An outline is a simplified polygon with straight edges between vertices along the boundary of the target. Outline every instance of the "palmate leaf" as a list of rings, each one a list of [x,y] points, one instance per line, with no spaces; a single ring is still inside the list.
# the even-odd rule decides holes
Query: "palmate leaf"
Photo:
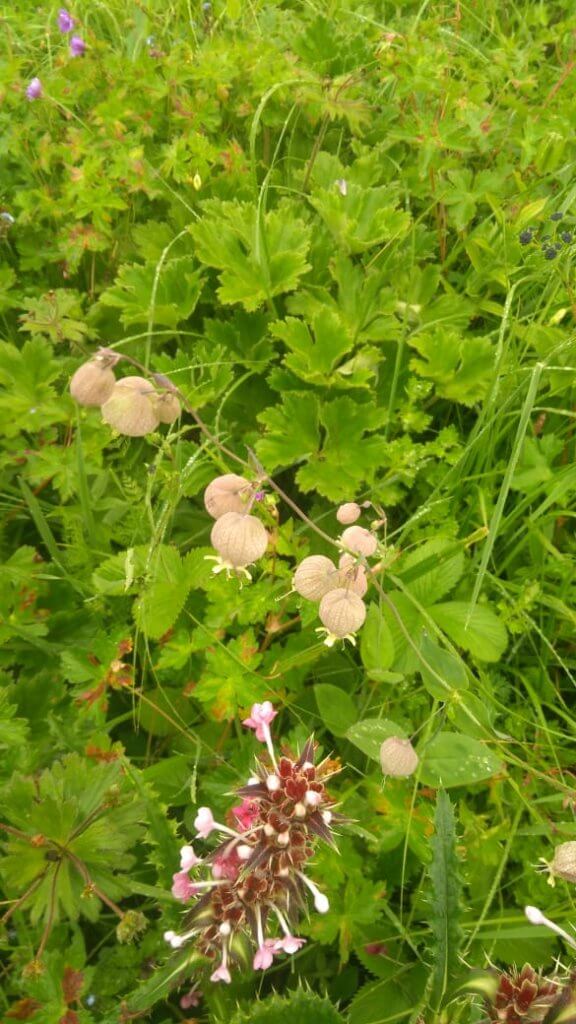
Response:
[[[461,940],[461,932],[459,922],[461,887],[458,872],[454,810],[447,794],[442,789],[437,796],[435,819],[435,832],[431,840],[432,858],[429,869],[432,886],[432,897],[430,903],[430,925],[433,937],[433,950],[434,963],[430,1001],[434,1010],[439,1008],[458,969],[458,952]]]
[[[349,335],[337,313],[327,308],[322,308],[311,317],[311,327],[302,319],[289,317],[284,321],[279,321],[272,325],[272,333],[284,342],[289,351],[284,360],[285,365],[305,381],[323,384],[329,383],[333,369],[339,362],[353,347],[353,337]]]
[[[494,371],[494,346],[488,338],[470,335],[466,336],[453,329],[436,329],[413,334],[408,340],[410,345],[420,353],[422,359],[412,358],[411,367],[421,376],[435,382],[437,395],[467,405],[472,405],[486,396]]]
[[[297,216],[295,206],[288,201],[282,202],[276,209],[265,214],[261,221],[256,204],[214,200],[209,200],[203,206],[204,217],[189,228],[196,244],[196,256],[206,265],[217,268],[220,272],[219,299],[226,304],[241,303],[247,311],[254,311],[267,300],[275,296],[295,289],[301,276],[311,268],[306,259],[310,244],[310,228]]]
[[[89,879],[113,899],[129,891],[123,875],[133,864],[134,858],[129,851],[142,835],[143,806],[123,773],[119,762],[98,763],[71,753],[47,769],[35,780],[30,777],[14,775],[5,790],[1,819],[29,838],[8,833],[0,867],[8,892],[22,893],[37,879],[43,878],[33,897],[33,920],[50,915],[53,904],[54,920],[63,912],[73,919],[81,912],[92,918],[99,909],[95,899],[82,900],[81,895]],[[0,836],[6,836],[0,826]]]
[[[348,253],[359,253],[376,245],[404,236],[410,227],[410,216],[397,208],[398,202],[398,188],[391,185],[369,188],[352,183],[348,183],[346,195],[341,195],[340,191],[335,188],[320,190],[311,197],[311,202],[341,247]]]
[[[104,291],[100,297],[100,302],[104,305],[119,309],[121,322],[125,325],[151,323],[168,327],[175,327],[190,316],[195,308],[201,293],[203,281],[200,271],[193,257],[188,256],[169,260],[160,268],[155,264],[137,264],[121,266],[114,285]]]

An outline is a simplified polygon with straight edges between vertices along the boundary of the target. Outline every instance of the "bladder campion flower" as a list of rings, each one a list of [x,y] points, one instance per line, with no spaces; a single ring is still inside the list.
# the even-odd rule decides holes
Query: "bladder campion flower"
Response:
[[[366,608],[361,597],[352,590],[340,587],[324,595],[320,603],[319,616],[324,628],[320,627],[317,631],[326,633],[324,643],[328,646],[332,646],[337,639],[347,639],[355,645],[355,634],[365,621],[366,615]]]
[[[230,817],[239,828],[217,823],[209,807],[199,808],[194,824],[201,839],[220,832],[220,844],[200,862],[189,845],[181,849],[181,871],[175,874],[173,893],[178,900],[189,905],[181,933],[165,931],[164,938],[175,950],[193,939],[201,953],[214,963],[209,978],[214,982],[230,983],[232,966],[241,962],[246,937],[254,944],[253,969],[265,971],[279,954],[295,954],[306,942],[293,931],[306,906],[306,893],[310,891],[316,911],[326,914],[330,902],[305,871],[318,839],[334,845],[333,826],[345,820],[334,811],[335,803],[326,789],[328,780],[341,769],[338,762],[326,758],[316,765],[314,739],[308,739],[299,755],[274,753],[269,727],[277,713],[269,701],[254,705],[244,722],[269,749],[258,756],[254,775],[236,792],[242,802],[232,809]],[[194,870],[199,876],[190,879],[187,870]]]
[[[211,542],[219,556],[213,569],[216,574],[223,570],[240,572],[250,580],[250,575],[246,567],[262,557],[268,545],[268,534],[262,522],[256,517],[248,514],[232,511],[224,513],[216,521],[211,532]]]

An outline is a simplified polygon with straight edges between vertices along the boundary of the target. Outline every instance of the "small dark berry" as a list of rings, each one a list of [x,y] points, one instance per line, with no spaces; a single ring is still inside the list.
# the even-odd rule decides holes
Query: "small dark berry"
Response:
[[[569,244],[572,242],[572,237],[573,237],[571,232],[566,231],[561,234],[561,238],[564,243]]]
[[[558,221],[562,219],[564,215],[562,211],[557,211],[550,216],[550,220],[553,221]]]
[[[556,258],[557,253],[556,248],[550,247],[545,249],[544,255],[547,260],[551,260]]]
[[[519,241],[521,245],[525,245],[529,244],[532,240],[533,236],[531,230],[523,230],[519,235]]]

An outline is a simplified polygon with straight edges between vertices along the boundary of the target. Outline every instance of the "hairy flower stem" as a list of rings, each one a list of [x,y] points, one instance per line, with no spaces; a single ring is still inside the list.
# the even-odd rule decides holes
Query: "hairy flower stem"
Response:
[[[34,880],[25,892],[14,902],[0,919],[0,925],[5,924],[10,918],[28,899],[37,889],[47,874],[48,868],[47,866]]]

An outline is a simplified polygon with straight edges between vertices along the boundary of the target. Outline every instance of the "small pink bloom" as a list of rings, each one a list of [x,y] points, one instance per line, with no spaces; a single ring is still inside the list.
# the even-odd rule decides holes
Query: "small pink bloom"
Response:
[[[183,1009],[187,1009],[198,1006],[201,1000],[201,998],[197,990],[192,989],[180,999],[180,1007]]]
[[[194,822],[194,826],[197,830],[197,836],[204,839],[207,838],[216,826],[211,810],[207,807],[200,807]]]
[[[289,934],[282,937],[284,938],[275,942],[275,951],[282,951],[288,954],[292,954],[296,952],[305,944],[306,939]]]
[[[227,984],[231,984],[231,976],[229,971],[224,961],[213,973],[210,978],[211,982],[216,982],[221,981]]]
[[[253,966],[254,970],[265,970],[270,967],[273,962],[276,945],[276,940],[267,939],[258,949],[253,960]]]
[[[83,56],[85,52],[86,48],[86,44],[84,40],[79,36],[75,35],[70,38],[70,52],[72,57],[76,57]]]
[[[59,11],[57,20],[59,30],[63,33],[69,33],[74,28],[75,20],[66,9],[62,8]]]
[[[191,845],[185,845],[180,850],[180,865],[182,871],[188,871],[200,863],[202,859],[197,857]]]
[[[42,95],[42,83],[38,77],[31,78],[31,80],[26,90],[26,95],[28,99],[32,101],[41,97]]]
[[[259,806],[257,802],[243,799],[241,804],[232,809],[235,816],[244,831],[250,829],[259,816]]]
[[[178,872],[173,875],[172,895],[179,901],[186,902],[194,896],[197,890],[189,878],[187,872]]]
[[[256,738],[262,742],[266,742],[269,731],[269,726],[277,714],[270,701],[265,701],[261,704],[256,703],[252,706],[250,717],[244,720],[242,724],[255,730]]]
[[[212,874],[215,879],[226,879],[233,882],[237,877],[239,873],[241,865],[241,860],[238,854],[237,847],[233,847],[226,855],[215,856],[212,867]]]
[[[304,799],[306,804],[311,807],[317,807],[322,801],[322,794],[316,791],[312,790],[308,790],[305,795]]]

